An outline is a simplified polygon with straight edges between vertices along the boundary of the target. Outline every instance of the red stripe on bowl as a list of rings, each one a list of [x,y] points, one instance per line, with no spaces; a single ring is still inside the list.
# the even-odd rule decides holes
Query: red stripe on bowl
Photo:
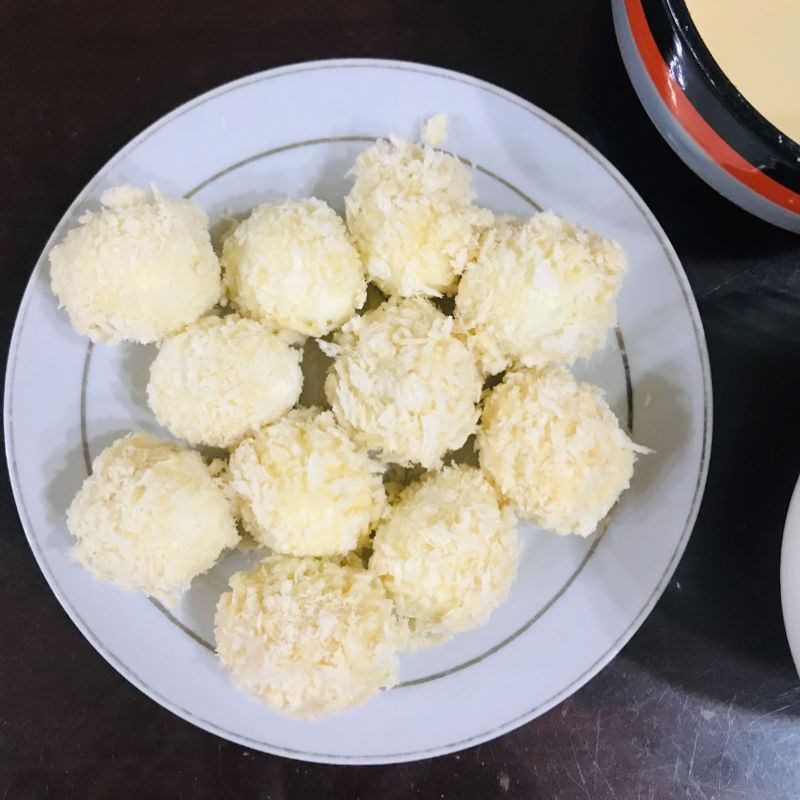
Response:
[[[696,143],[705,151],[708,156],[733,177],[763,197],[792,212],[800,214],[800,196],[762,172],[744,158],[716,133],[694,107],[670,72],[669,67],[663,59],[648,24],[641,0],[625,0],[625,5],[634,41],[643,63],[657,91],[676,119]]]

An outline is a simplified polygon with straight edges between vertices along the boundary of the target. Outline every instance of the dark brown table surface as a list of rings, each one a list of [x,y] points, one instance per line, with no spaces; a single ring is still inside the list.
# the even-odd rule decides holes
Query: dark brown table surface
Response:
[[[624,651],[589,684],[553,711],[497,741],[432,761],[385,767],[332,767],[300,763],[247,750],[194,728],[156,705],[118,675],[86,642],[61,609],[33,561],[6,480],[0,500],[0,800],[141,798],[281,800],[285,798],[570,798],[640,800],[800,797],[800,686],[783,632],[779,591],[779,556],[784,515],[800,463],[800,238],[762,224],[722,199],[685,168],[660,137],[636,100],[617,51],[608,0],[567,0],[492,4],[470,0],[235,0],[146,0],[118,4],[107,0],[0,0],[0,251],[4,351],[26,280],[52,228],[79,189],[114,152],[146,125],[194,95],[247,73],[297,61],[338,56],[379,56],[427,62],[471,73],[519,94],[557,116],[599,148],[631,180],[667,231],[689,275],[706,327],[715,391],[714,447],[705,501],[685,556],[663,599]]]

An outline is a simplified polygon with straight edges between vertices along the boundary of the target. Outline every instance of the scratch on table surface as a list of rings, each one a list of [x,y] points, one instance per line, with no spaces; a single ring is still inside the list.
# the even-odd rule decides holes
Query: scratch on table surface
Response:
[[[602,778],[606,785],[612,798],[616,798],[616,794],[614,788],[608,779],[599,761],[599,748],[601,729],[601,720],[602,712],[598,710],[595,721],[595,746],[593,762],[594,770]],[[595,777],[595,787],[597,786]]]
[[[639,716],[641,708],[641,705],[635,697],[632,700],[632,710],[635,717]]]
[[[650,773],[654,773],[660,771],[665,771],[671,769],[675,770],[675,763],[668,761],[658,765],[637,767],[637,768],[633,770],[620,772],[619,774],[624,777],[634,779]]]
[[[603,779],[609,791],[611,797],[615,799],[616,797],[616,793],[613,786],[609,781],[604,771],[598,765],[598,771],[600,775]]]
[[[690,779],[692,777],[697,747],[700,732],[700,728],[699,723],[696,727],[696,731],[691,755],[688,770],[688,775]]]
[[[693,787],[699,794],[702,800],[709,800],[709,796],[706,792],[702,785],[694,779],[693,779],[690,774],[689,779],[691,786],[686,786],[686,795],[687,799],[692,797],[690,794],[690,789]]]
[[[701,300],[705,300],[709,297],[730,284],[753,272],[758,269],[758,263],[737,274],[719,282],[708,291],[701,294],[699,298]]]
[[[583,772],[580,765],[578,757],[572,739],[570,739],[570,746],[572,750],[573,757],[581,780],[581,785],[587,798],[591,799]]]
[[[754,756],[753,760],[750,763],[745,773],[745,778],[748,783],[751,781],[756,768],[759,764],[761,759],[758,750],[755,750],[753,754]]]
[[[666,696],[668,694],[672,691],[671,687],[667,686],[666,686],[661,693],[659,697],[657,702],[661,702]]]
[[[731,738],[732,731],[734,726],[733,714],[733,710],[735,697],[729,704],[725,713],[725,717],[727,724],[727,728],[724,741],[721,750],[721,755],[724,757],[727,753]]]
[[[510,776],[504,772],[501,772],[498,777],[499,786],[503,793],[508,793],[510,785]]]
[[[798,696],[800,693],[800,688],[796,687],[793,687],[789,689],[781,692],[775,698],[780,701],[787,700],[791,700],[792,704],[796,704],[798,701]]]
[[[752,726],[773,715],[781,712],[791,707],[791,703],[787,704],[772,710],[758,715],[745,726],[744,730],[749,730]]]
[[[601,714],[601,712],[599,709],[596,716],[596,738],[595,745],[594,762],[595,766],[598,766],[599,740],[600,741]]]
[[[715,667],[708,667],[700,670],[693,675],[693,680],[698,681],[702,678],[711,673],[715,672]],[[680,588],[679,584],[677,588]]]
[[[641,785],[637,787],[637,800],[655,800],[655,788],[651,783],[647,788],[647,797],[646,799],[642,793],[643,789]]]

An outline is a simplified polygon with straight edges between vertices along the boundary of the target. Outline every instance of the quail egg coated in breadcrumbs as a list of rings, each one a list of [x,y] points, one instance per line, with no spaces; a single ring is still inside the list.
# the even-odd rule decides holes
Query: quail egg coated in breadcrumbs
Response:
[[[342,219],[322,200],[310,198],[257,206],[224,240],[222,255],[226,286],[233,305],[242,315],[254,318],[276,329],[286,329],[302,336],[322,336],[339,327],[363,305],[366,297],[366,281],[363,263],[352,242]]]
[[[323,345],[335,358],[326,378],[325,391],[338,421],[362,446],[377,452],[381,460],[406,465],[417,463],[428,469],[438,466],[447,451],[458,449],[475,429],[479,413],[477,404],[481,396],[482,381],[473,357],[465,344],[453,333],[453,319],[443,314],[426,298],[405,298],[393,297],[374,310],[347,323],[335,337],[333,345]]]
[[[148,403],[158,421],[173,434],[191,443],[219,447],[231,447],[246,435],[279,418],[297,402],[302,389],[303,378],[300,366],[300,352],[259,322],[230,315],[223,318],[211,316],[203,318],[180,333],[164,341],[151,367],[147,393]]]
[[[318,409],[298,409],[244,439],[232,453],[229,466],[231,486],[238,496],[246,529],[259,543],[279,553],[298,555],[324,556],[342,554],[356,549],[369,535],[375,522],[381,517],[386,501],[383,487],[381,465],[369,458],[367,451],[353,442],[339,426],[330,411],[322,412]]]
[[[428,145],[415,143],[396,137],[379,141],[359,155],[352,170],[356,180],[346,199],[346,216],[349,229],[364,260],[369,278],[387,295],[416,296],[437,296],[454,293],[459,276],[466,265],[477,254],[480,232],[494,220],[491,212],[475,207],[469,172],[455,156],[439,151]]]
[[[299,718],[314,718],[344,710],[360,704],[397,681],[397,652],[406,637],[380,579],[361,567],[338,564],[331,560],[271,555],[250,570],[231,577],[230,590],[221,596],[216,610],[215,633],[217,654],[236,686],[274,710]]]
[[[150,343],[177,332],[203,315],[219,301],[222,291],[220,266],[210,241],[207,215],[195,204],[187,200],[164,196],[155,188],[149,191],[126,185],[108,190],[101,198],[101,210],[83,213],[76,226],[50,252],[51,289],[67,312],[73,328],[96,342],[117,343],[123,341]]]
[[[511,366],[545,366],[551,364],[570,364],[580,357],[587,357],[603,345],[616,322],[616,301],[627,266],[623,251],[617,243],[575,226],[549,211],[525,220],[505,219],[485,232],[477,258],[465,270],[458,288],[455,315],[459,328],[465,331],[484,374],[495,374]]]
[[[67,525],[76,542],[72,550],[72,557],[96,576],[125,589],[137,589],[171,606],[194,578],[212,567],[225,549],[235,547],[239,539],[231,506],[224,492],[199,454],[144,434],[130,434],[117,440],[99,454],[93,463],[92,473],[84,482],[67,510]]]
[[[506,597],[517,572],[520,544],[515,515],[501,500],[478,468],[463,466],[447,466],[443,471],[429,474],[403,491],[376,530],[368,569],[381,577],[401,616],[411,620],[415,634],[450,634],[471,629],[483,624]]]
[[[481,467],[501,494],[514,508],[519,516],[541,527],[560,534],[575,533],[584,536],[591,534],[630,483],[637,454],[650,451],[635,444],[622,429],[598,387],[577,381],[565,367],[540,369],[526,369],[510,372],[486,397],[477,439]]]

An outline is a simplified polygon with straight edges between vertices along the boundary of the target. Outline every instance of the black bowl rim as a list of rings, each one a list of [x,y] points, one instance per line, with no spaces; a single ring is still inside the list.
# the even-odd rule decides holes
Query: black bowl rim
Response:
[[[794,192],[800,193],[800,145],[768,120],[743,96],[712,56],[693,21],[685,0],[641,0],[642,10],[662,58],[689,101],[714,132],[753,167]]]

